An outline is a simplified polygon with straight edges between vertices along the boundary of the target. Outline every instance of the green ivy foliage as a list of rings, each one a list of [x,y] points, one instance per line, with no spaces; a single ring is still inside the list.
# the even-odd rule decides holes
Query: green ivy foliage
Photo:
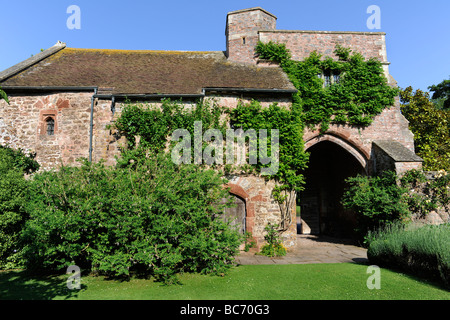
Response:
[[[273,104],[264,109],[258,101],[253,100],[250,104],[240,104],[230,112],[230,123],[233,128],[241,128],[245,131],[253,128],[257,132],[261,129],[266,129],[268,134],[268,148],[271,153],[270,130],[275,129],[279,130],[279,170],[266,178],[275,179],[281,184],[274,191],[279,193],[283,190],[288,190],[301,191],[304,181],[301,171],[307,167],[308,155],[304,151],[303,138],[303,125],[298,113],[294,112],[292,109]],[[259,161],[256,168],[264,166]]]
[[[225,113],[225,109],[217,104],[213,101],[204,99],[198,101],[192,106],[187,106],[181,101],[172,101],[169,99],[163,99],[160,107],[146,104],[135,104],[128,101],[122,111],[120,116],[116,121],[114,126],[121,134],[127,138],[128,145],[128,149],[137,149],[136,141],[139,136],[139,147],[150,150],[153,152],[159,152],[165,149],[168,137],[177,129],[187,129],[192,135],[194,135],[194,121],[202,121],[202,134],[208,129],[218,129],[223,131],[227,128],[221,116]]]
[[[257,131],[261,129],[266,129],[269,134],[271,129],[279,129],[279,153],[277,158],[272,152],[271,138],[267,142],[272,157],[272,161],[278,161],[278,167],[277,171],[270,175],[264,176],[268,179],[274,179],[277,183],[272,191],[272,195],[279,205],[281,213],[281,217],[278,232],[287,230],[292,223],[293,219],[291,213],[296,201],[296,194],[304,189],[304,177],[301,171],[306,168],[309,157],[304,151],[303,134],[303,123],[301,119],[299,109],[294,107],[289,108],[281,107],[274,103],[264,109],[258,101],[253,101],[248,104],[240,104],[230,112],[230,122],[233,128],[241,128],[244,130],[253,129]],[[255,168],[263,167],[258,164]]]
[[[301,104],[305,123],[309,125],[320,125],[322,132],[326,131],[331,123],[338,123],[362,126],[368,126],[372,121],[374,116],[378,114],[386,108],[394,104],[394,97],[398,95],[397,88],[389,86],[385,77],[381,62],[375,59],[365,60],[361,54],[353,53],[350,49],[337,46],[334,52],[339,59],[335,60],[330,57],[324,57],[314,51],[304,61],[294,61],[285,45],[271,42],[267,43],[258,42],[255,52],[260,58],[278,62],[294,85],[298,89],[298,93],[294,100],[297,104]],[[325,73],[339,75],[339,82],[325,87],[323,79],[318,76]]]
[[[267,155],[272,158],[270,164],[263,164],[258,158],[257,165],[244,167],[239,165],[232,168],[227,164],[222,168],[226,174],[236,170],[257,173],[263,168],[267,168],[273,165],[273,161],[277,161],[279,167],[265,178],[275,179],[278,183],[273,192],[275,198],[280,204],[291,205],[295,198],[295,193],[302,190],[304,180],[301,172],[306,166],[308,159],[303,147],[303,126],[298,109],[282,107],[274,103],[265,109],[257,100],[246,104],[240,102],[235,109],[230,110],[219,106],[211,100],[205,99],[188,108],[178,101],[163,100],[160,107],[128,103],[115,123],[115,128],[127,138],[129,152],[125,153],[119,160],[119,165],[128,166],[131,161],[135,163],[148,153],[171,152],[167,147],[168,140],[174,129],[186,129],[193,137],[195,121],[202,121],[202,134],[208,129],[217,129],[221,131],[225,140],[227,128],[235,130],[240,129],[246,131],[250,129],[254,130],[258,136],[260,129],[265,129],[267,133]],[[272,128],[279,130],[279,152],[278,157],[273,153],[271,132]],[[203,148],[208,144],[204,141]],[[139,139],[139,146],[135,143]],[[191,143],[192,153],[194,148]],[[257,145],[255,150],[259,150]]]

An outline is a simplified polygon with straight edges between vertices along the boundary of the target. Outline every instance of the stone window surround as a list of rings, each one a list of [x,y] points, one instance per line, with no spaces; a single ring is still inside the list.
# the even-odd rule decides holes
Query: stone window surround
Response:
[[[58,111],[53,109],[46,109],[40,111],[39,122],[40,136],[48,136],[47,131],[47,122],[49,118],[53,119],[54,121],[54,125],[53,136],[57,134],[58,132],[58,126],[57,115]]]

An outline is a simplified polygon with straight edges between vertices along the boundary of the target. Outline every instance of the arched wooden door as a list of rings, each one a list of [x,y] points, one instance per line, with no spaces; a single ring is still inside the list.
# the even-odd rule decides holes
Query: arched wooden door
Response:
[[[242,234],[244,234],[246,230],[246,204],[244,200],[238,196],[231,194],[233,201],[233,206],[229,208],[226,208],[224,213],[222,217],[224,221],[228,222]],[[223,199],[223,203],[227,200]]]

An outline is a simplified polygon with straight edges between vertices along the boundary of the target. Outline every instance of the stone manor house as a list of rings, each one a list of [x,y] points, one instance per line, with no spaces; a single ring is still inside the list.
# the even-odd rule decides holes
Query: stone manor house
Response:
[[[234,108],[239,101],[248,102],[255,98],[266,105],[276,102],[289,107],[296,90],[279,66],[255,58],[254,49],[258,41],[285,43],[295,60],[302,60],[315,50],[325,56],[332,56],[336,44],[358,51],[366,58],[375,57],[381,61],[389,84],[397,84],[389,72],[385,34],[380,32],[355,32],[276,30],[276,16],[260,7],[228,12],[226,19],[226,50],[209,52],[79,49],[67,47],[65,43],[59,42],[52,47],[0,73],[0,85],[9,96],[10,104],[0,100],[0,144],[34,152],[43,170],[55,168],[60,164],[75,164],[76,159],[82,157],[95,161],[105,159],[108,164],[114,164],[114,156],[119,154],[119,137],[106,127],[118,117],[125,98],[157,104],[164,98],[180,99],[189,104],[203,98],[215,98],[218,104]],[[342,125],[332,125],[324,135],[317,130],[304,129],[305,150],[310,152],[310,163],[306,173],[306,190],[300,194],[301,218],[298,231],[294,218],[291,228],[283,234],[285,246],[294,246],[297,232],[346,236],[355,224],[354,214],[346,212],[338,202],[343,191],[345,178],[359,173],[372,174],[380,170],[393,169],[400,173],[411,168],[420,168],[422,160],[415,155],[413,136],[396,100],[395,104],[378,115],[370,126],[364,128]],[[242,231],[249,231],[258,242],[262,244],[266,223],[279,221],[280,208],[271,195],[274,183],[257,176],[242,175],[229,177],[230,192],[235,196],[237,206],[229,214],[238,218],[242,225]]]

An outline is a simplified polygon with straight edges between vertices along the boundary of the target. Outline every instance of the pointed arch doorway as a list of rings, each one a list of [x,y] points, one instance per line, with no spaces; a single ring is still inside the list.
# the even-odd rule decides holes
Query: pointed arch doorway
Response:
[[[340,202],[346,186],[345,180],[349,177],[361,174],[367,174],[367,157],[356,148],[340,138],[332,136],[324,136],[310,141],[305,144],[306,151],[310,153],[310,160],[308,166],[304,173],[306,182],[304,191],[300,192],[298,199],[300,208],[300,223],[298,226],[298,233],[304,234],[327,235],[342,238],[351,238],[356,225],[356,213],[345,209]]]

